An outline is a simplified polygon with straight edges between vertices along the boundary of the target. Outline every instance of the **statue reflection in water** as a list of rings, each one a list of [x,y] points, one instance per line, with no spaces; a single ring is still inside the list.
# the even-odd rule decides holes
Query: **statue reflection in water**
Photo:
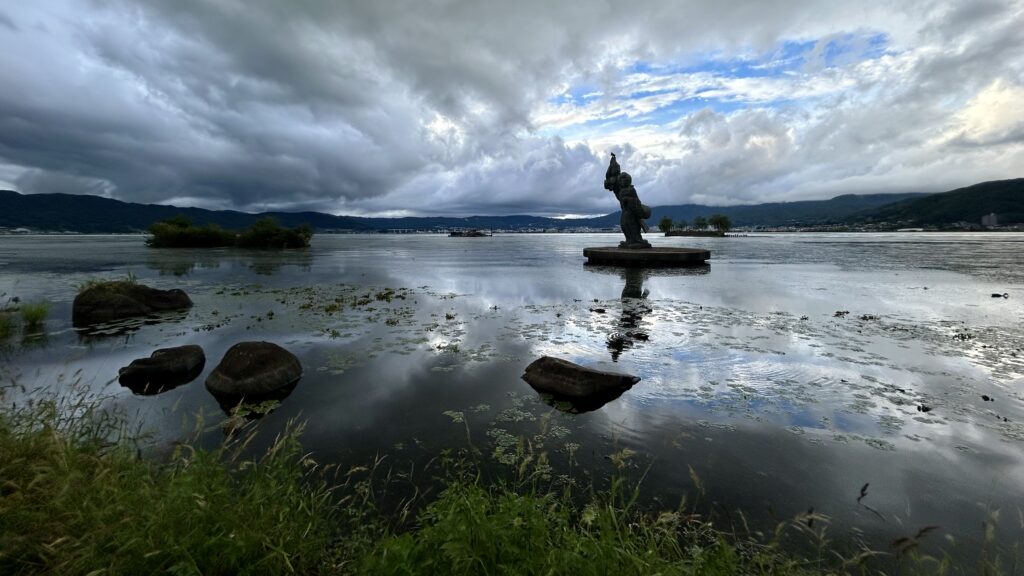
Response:
[[[626,282],[621,294],[621,313],[618,323],[618,330],[609,336],[607,344],[613,362],[617,362],[622,352],[629,349],[638,344],[649,340],[649,335],[643,321],[644,316],[652,312],[647,300],[649,291],[644,289],[643,285],[647,278],[647,271],[642,268],[624,268],[620,272]]]

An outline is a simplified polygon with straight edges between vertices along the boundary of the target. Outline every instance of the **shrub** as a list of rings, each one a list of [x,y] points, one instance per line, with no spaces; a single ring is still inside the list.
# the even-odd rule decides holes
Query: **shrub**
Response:
[[[731,220],[727,216],[720,214],[714,214],[708,219],[708,223],[716,230],[722,232],[728,232],[731,228]]]
[[[673,223],[672,219],[666,215],[665,217],[661,218],[658,224],[659,230],[663,232],[667,232],[672,229]]]
[[[192,248],[233,246],[235,241],[235,235],[215,225],[210,225],[202,227],[194,226],[186,219],[180,217],[159,222],[150,226],[149,231],[151,235],[146,244],[152,247],[187,247]]]
[[[312,230],[309,226],[305,225],[290,229],[281,226],[272,218],[267,217],[259,220],[249,228],[241,232],[237,238],[236,245],[245,248],[299,248],[309,246],[310,241],[313,234]]]
[[[160,248],[171,247],[204,248],[234,246],[248,248],[275,249],[280,248],[297,248],[309,246],[313,231],[309,226],[304,225],[291,229],[280,226],[271,218],[264,218],[253,224],[250,228],[237,232],[225,230],[214,224],[203,226],[195,226],[186,218],[180,216],[156,223],[148,227],[151,237],[147,239],[147,246]]]

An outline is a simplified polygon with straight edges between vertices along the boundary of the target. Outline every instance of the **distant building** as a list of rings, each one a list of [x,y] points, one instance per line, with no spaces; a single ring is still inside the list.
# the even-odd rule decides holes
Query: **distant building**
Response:
[[[990,227],[994,227],[998,226],[998,219],[996,213],[990,213],[990,214],[983,216],[981,220],[982,225]]]

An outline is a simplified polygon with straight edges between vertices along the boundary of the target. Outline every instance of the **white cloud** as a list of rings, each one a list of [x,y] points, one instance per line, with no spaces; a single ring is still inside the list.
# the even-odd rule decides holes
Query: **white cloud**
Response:
[[[0,179],[28,192],[101,192],[121,199],[250,209],[271,206],[353,213],[592,213],[615,209],[601,183],[607,151],[618,150],[647,204],[686,202],[727,203],[829,196],[834,193],[945,189],[979,180],[1018,176],[1022,164],[1020,78],[1024,77],[1024,8],[1019,0],[965,4],[783,1],[655,2],[620,8],[604,2],[553,3],[537,0],[501,4],[464,2],[208,2],[201,0],[53,0],[5,6],[0,25]],[[707,63],[745,60],[753,65],[786,66],[790,73],[751,78]],[[783,45],[811,42],[805,65],[790,69]],[[882,36],[888,42],[883,53],[872,52],[871,39]]]

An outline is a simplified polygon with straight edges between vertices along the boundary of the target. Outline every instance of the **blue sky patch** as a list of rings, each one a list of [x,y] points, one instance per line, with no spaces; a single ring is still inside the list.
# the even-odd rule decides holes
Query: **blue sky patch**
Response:
[[[686,64],[638,61],[623,70],[619,79],[620,85],[608,90],[612,93],[620,93],[610,102],[602,99],[603,87],[592,83],[582,83],[549,100],[551,104],[576,108],[600,106],[599,117],[571,126],[544,128],[541,132],[571,138],[575,134],[594,133],[599,126],[602,132],[642,125],[663,125],[700,109],[709,108],[719,113],[727,113],[753,105],[762,108],[777,108],[791,104],[799,98],[780,95],[754,102],[742,93],[729,93],[728,82],[740,79],[767,79],[812,76],[830,68],[840,68],[880,57],[888,52],[888,35],[877,33],[845,33],[812,40],[796,40],[784,42],[773,50],[753,56],[727,58],[718,53],[690,55]],[[690,94],[684,94],[677,86],[666,87],[658,81],[673,82],[687,77],[706,80],[690,87]],[[637,114],[636,106],[659,96],[664,98],[651,110]],[[623,83],[639,82],[633,91]]]

